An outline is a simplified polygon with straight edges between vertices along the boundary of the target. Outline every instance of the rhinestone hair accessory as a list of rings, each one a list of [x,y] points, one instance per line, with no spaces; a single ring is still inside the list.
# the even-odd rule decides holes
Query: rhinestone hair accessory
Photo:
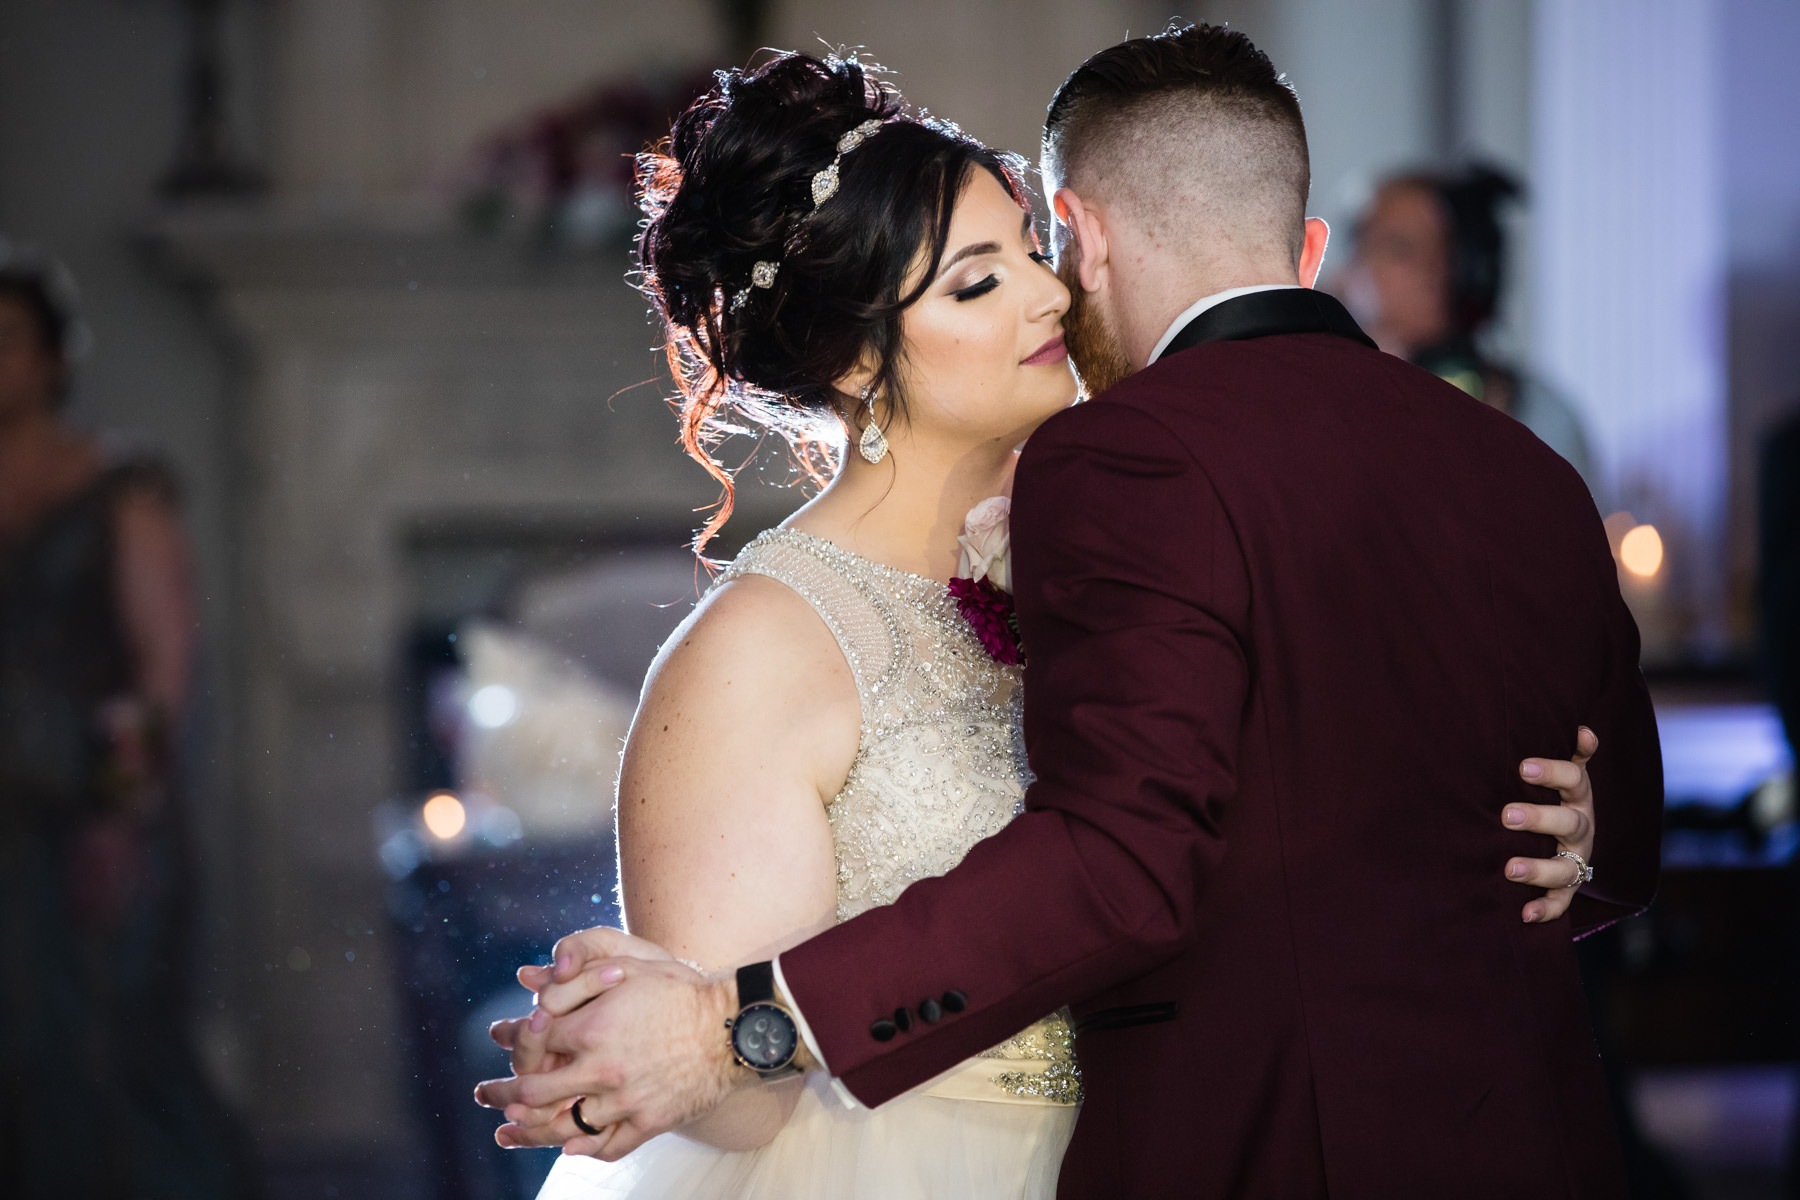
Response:
[[[881,119],[868,119],[843,134],[836,143],[836,154],[828,166],[813,175],[810,185],[812,208],[802,218],[802,223],[839,189],[839,167],[844,156],[860,146],[881,128],[884,123]],[[753,265],[750,283],[732,296],[729,309],[736,311],[745,306],[753,289],[768,289],[774,285],[780,266],[780,261],[759,260]]]

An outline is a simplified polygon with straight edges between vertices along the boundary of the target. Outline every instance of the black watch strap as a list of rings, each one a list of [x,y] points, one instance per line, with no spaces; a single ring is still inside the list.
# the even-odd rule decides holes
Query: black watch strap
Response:
[[[772,960],[755,963],[738,968],[736,975],[738,1005],[740,1009],[754,1003],[775,1001],[776,997],[774,966]]]

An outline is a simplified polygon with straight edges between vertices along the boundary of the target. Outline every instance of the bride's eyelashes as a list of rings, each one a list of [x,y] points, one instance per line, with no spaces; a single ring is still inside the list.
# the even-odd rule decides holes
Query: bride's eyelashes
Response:
[[[962,302],[978,298],[991,292],[999,286],[1000,281],[997,275],[991,274],[980,281],[962,289],[953,290],[951,294],[956,301]],[[1053,270],[1054,266],[1051,256],[1034,249],[1027,252],[1027,257],[1035,263]]]
[[[991,292],[999,286],[999,280],[997,275],[990,274],[982,280],[968,287],[952,291],[955,301],[962,302],[978,298]]]

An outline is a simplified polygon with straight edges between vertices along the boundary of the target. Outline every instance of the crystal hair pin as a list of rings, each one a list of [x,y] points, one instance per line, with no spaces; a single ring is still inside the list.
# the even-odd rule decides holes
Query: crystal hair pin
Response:
[[[842,135],[836,143],[836,154],[828,166],[813,175],[810,184],[812,208],[802,219],[806,219],[837,192],[839,185],[839,167],[844,156],[860,146],[883,127],[884,121],[872,118],[864,121]],[[781,263],[759,260],[752,267],[750,284],[734,294],[729,308],[736,312],[746,304],[754,288],[767,289],[773,286]]]
[[[740,309],[747,301],[751,293],[751,287],[766,289],[772,287],[779,269],[779,262],[757,261],[753,266],[751,274],[751,285],[740,290],[734,295],[730,306],[733,311]]]

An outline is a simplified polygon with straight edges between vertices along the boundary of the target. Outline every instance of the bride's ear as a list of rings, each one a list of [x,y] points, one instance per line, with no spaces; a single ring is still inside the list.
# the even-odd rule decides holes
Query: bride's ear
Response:
[[[879,366],[872,356],[865,354],[864,359],[848,372],[833,382],[840,396],[844,397],[845,411],[843,415],[849,420],[853,429],[860,428],[861,418],[859,414],[864,405],[861,399],[865,390],[873,385],[878,375]]]
[[[1057,190],[1052,199],[1056,219],[1065,228],[1067,240],[1060,243],[1060,253],[1073,253],[1076,257],[1077,278],[1084,291],[1093,292],[1099,289],[1109,263],[1108,246],[1104,224],[1098,212],[1089,206],[1071,189],[1065,187]]]

